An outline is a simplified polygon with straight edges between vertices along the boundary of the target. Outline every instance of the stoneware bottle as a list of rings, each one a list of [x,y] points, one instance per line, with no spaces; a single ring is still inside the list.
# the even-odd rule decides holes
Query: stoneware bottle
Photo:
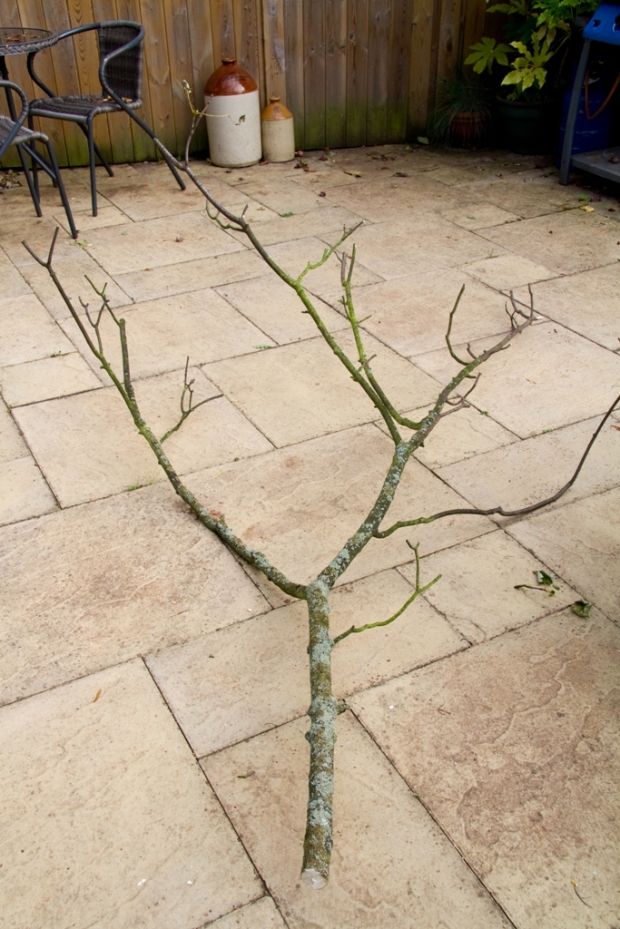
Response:
[[[271,95],[269,104],[262,110],[261,121],[263,156],[268,162],[286,162],[293,159],[295,150],[294,135],[294,122],[293,115],[282,102],[280,97]]]
[[[222,58],[222,65],[213,72],[205,86],[205,107],[210,159],[214,165],[224,167],[244,167],[258,162],[261,157],[260,110],[258,87],[253,77],[232,58]]]

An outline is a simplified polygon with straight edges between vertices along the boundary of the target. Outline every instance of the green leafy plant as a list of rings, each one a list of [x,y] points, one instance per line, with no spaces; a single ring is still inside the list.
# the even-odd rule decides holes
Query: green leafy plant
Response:
[[[501,41],[486,35],[471,46],[465,64],[470,65],[476,74],[495,74],[499,71],[502,76],[499,86],[509,88],[506,98],[512,100],[542,96],[549,91],[550,77],[557,78],[561,71],[562,55],[571,32],[571,23],[579,17],[593,12],[597,5],[596,0],[510,0],[504,3],[494,3],[488,7],[488,13],[504,14],[504,36],[507,41]]]

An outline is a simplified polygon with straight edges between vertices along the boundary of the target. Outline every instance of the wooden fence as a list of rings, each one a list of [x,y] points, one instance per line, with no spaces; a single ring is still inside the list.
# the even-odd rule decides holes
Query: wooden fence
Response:
[[[281,96],[295,115],[296,145],[306,150],[404,141],[424,131],[439,82],[453,73],[468,46],[482,33],[486,0],[2,0],[2,24],[41,27],[54,31],[97,20],[126,18],[142,22],[146,31],[146,70],[143,89],[144,114],[160,138],[177,153],[182,150],[191,119],[181,82],[188,79],[198,104],[207,77],[224,56],[235,56],[258,80],[263,100],[273,93]],[[83,37],[72,52],[46,51],[45,79],[64,93],[73,87],[87,93],[97,89],[96,49]],[[98,119],[98,144],[117,162],[150,159],[156,154],[149,139],[122,115]],[[83,164],[86,160],[85,142],[75,127],[47,120],[45,130],[54,138],[62,163]],[[7,58],[11,74],[30,95],[33,91],[22,58]],[[196,151],[207,145],[203,126],[195,138]]]

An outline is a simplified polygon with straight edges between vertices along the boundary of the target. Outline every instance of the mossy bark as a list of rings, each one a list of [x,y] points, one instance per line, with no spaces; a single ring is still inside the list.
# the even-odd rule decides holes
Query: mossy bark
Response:
[[[309,632],[309,658],[311,701],[309,710],[310,728],[306,736],[310,745],[309,788],[306,829],[304,843],[303,877],[305,881],[316,887],[321,887],[327,882],[333,841],[332,836],[332,821],[334,778],[334,752],[336,737],[335,725],[339,710],[339,705],[332,693],[331,656],[333,646],[329,626],[329,597],[330,587],[324,582],[315,582],[309,585],[307,593]]]

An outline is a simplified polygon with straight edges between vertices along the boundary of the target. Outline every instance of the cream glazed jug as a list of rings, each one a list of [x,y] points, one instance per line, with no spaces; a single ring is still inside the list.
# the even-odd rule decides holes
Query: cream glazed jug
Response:
[[[214,165],[224,167],[245,167],[261,160],[261,139],[260,106],[258,88],[255,79],[232,58],[223,58],[221,66],[214,71],[205,84],[205,108],[210,160]]]

